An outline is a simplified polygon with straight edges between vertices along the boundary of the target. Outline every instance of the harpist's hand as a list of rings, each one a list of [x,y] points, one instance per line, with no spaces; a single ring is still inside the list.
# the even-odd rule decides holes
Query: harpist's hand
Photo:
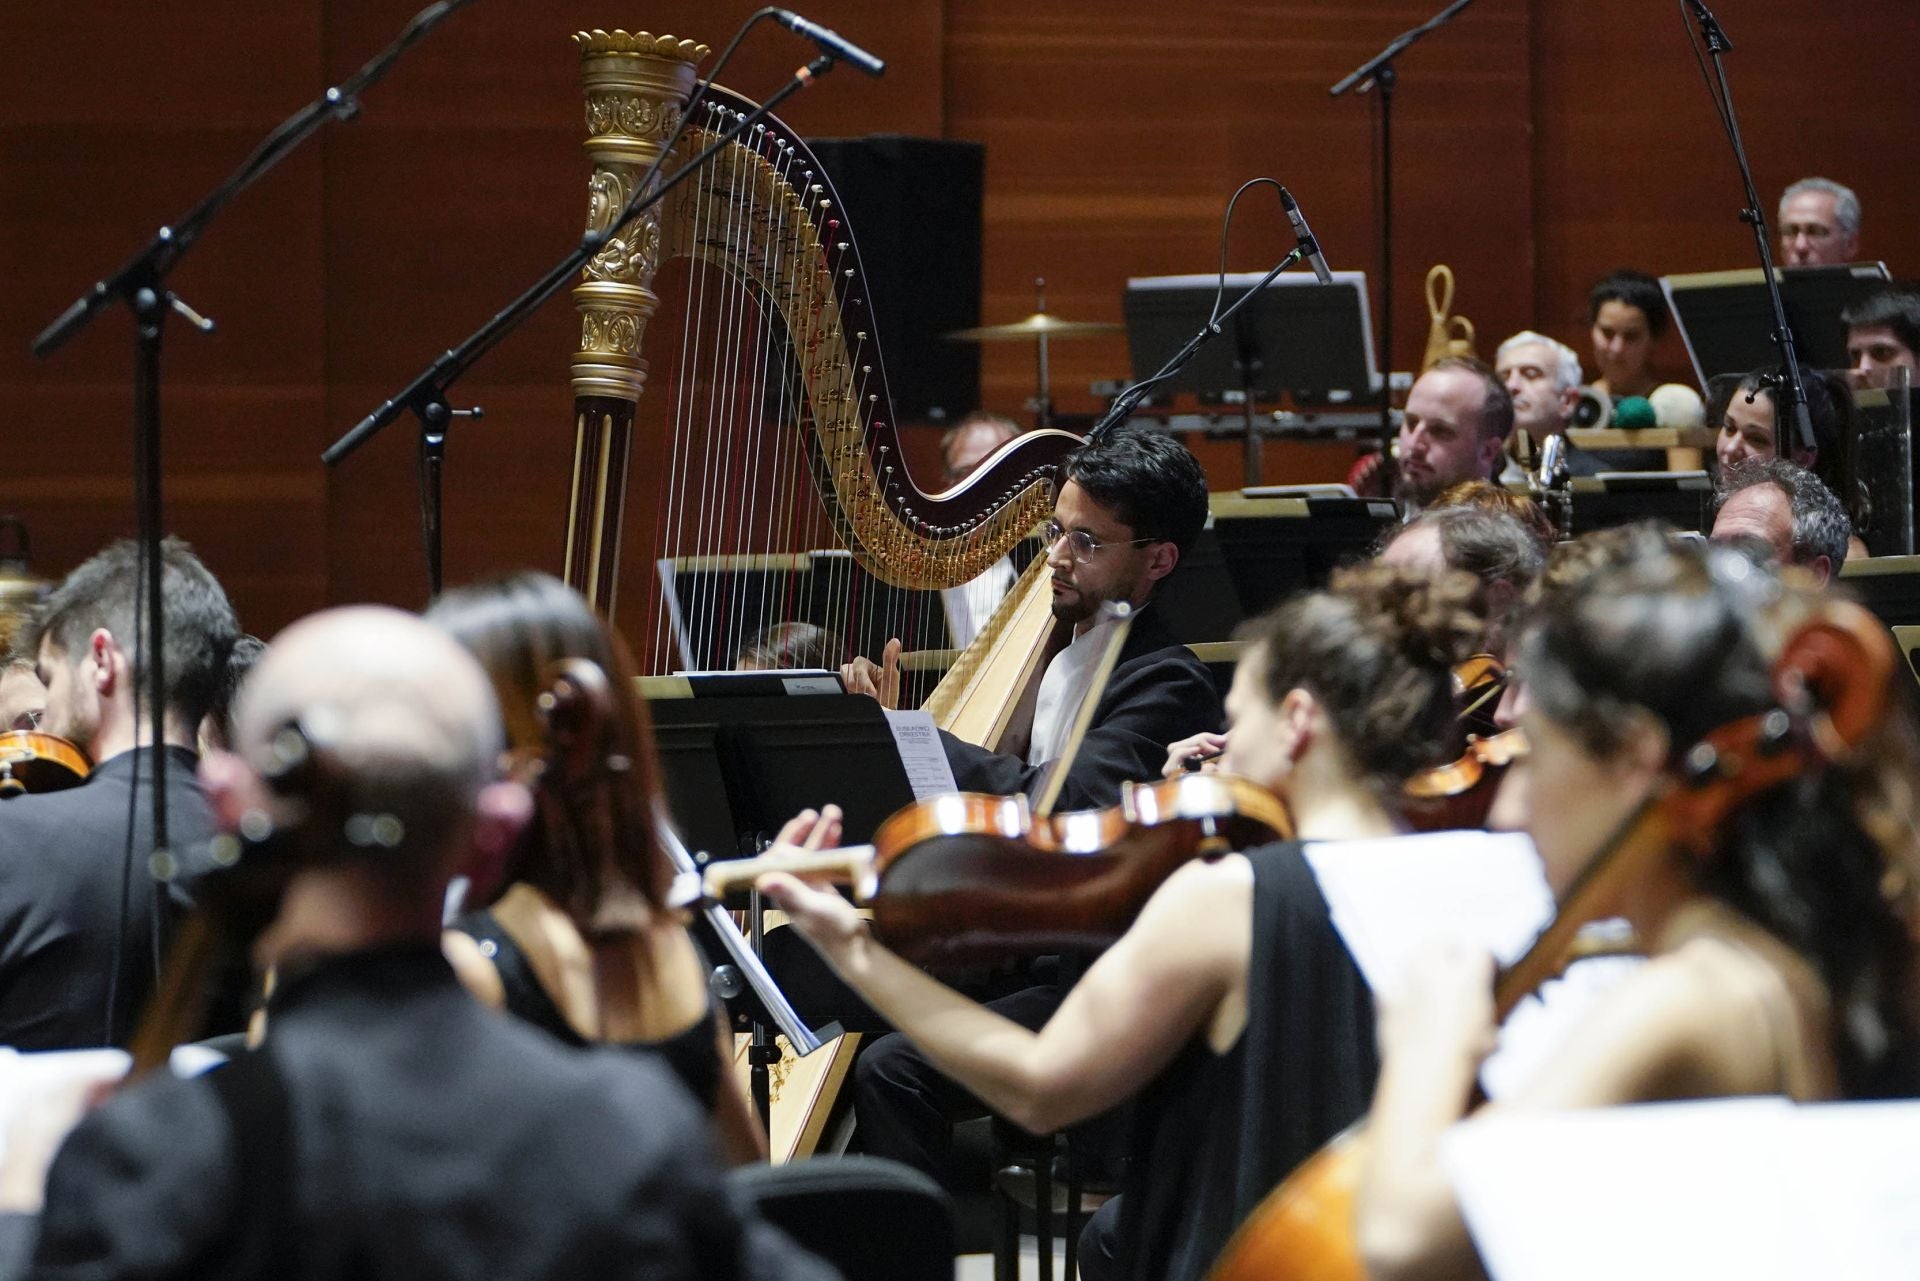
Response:
[[[892,638],[884,646],[882,664],[876,664],[863,656],[857,656],[841,667],[841,677],[847,692],[866,694],[876,698],[885,708],[896,708],[899,702],[900,674],[899,664],[904,644],[897,638]]]
[[[1163,777],[1172,778],[1191,770],[1210,771],[1218,769],[1218,759],[1228,746],[1228,735],[1224,733],[1202,732],[1169,745],[1166,765],[1163,769]]]
[[[756,885],[777,907],[786,912],[793,926],[831,960],[856,939],[866,936],[866,922],[857,909],[834,889],[813,886],[787,873],[770,873],[760,878]],[[837,806],[827,805],[818,815],[807,809],[784,826],[768,854],[802,854],[830,848],[838,843],[841,832],[841,812]]]

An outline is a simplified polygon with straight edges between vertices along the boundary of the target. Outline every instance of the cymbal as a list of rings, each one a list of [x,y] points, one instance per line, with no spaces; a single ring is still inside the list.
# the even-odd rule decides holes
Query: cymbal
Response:
[[[948,340],[970,342],[1017,341],[1041,338],[1075,338],[1122,332],[1125,326],[1117,323],[1083,322],[1068,321],[1041,311],[1017,322],[952,331],[943,336]]]

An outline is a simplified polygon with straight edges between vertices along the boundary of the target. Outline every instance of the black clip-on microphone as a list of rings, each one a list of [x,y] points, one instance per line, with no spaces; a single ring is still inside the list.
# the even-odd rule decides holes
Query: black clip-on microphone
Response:
[[[816,43],[823,51],[871,76],[877,77],[883,75],[886,65],[884,61],[849,41],[832,30],[809,20],[789,10],[776,8],[770,12],[773,20],[792,31]]]

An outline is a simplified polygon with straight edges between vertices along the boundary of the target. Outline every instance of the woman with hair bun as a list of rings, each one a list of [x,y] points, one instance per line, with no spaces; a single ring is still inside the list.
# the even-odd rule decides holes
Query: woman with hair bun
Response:
[[[1484,626],[1478,583],[1466,574],[1431,574],[1375,565],[1337,575],[1329,589],[1295,598],[1254,623],[1226,705],[1234,729],[1223,768],[1273,790],[1290,809],[1298,839],[1185,865],[1162,884],[1125,935],[1097,959],[1044,1029],[1030,1032],[955,992],[883,948],[844,898],[778,874],[760,883],[839,973],[940,1068],[1002,1115],[1039,1134],[1089,1118],[1142,1091],[1119,1223],[1119,1265],[1128,1277],[1189,1281],[1202,1275],[1239,1222],[1297,1161],[1363,1111],[1376,1067],[1372,1004],[1366,985],[1334,930],[1300,842],[1390,836],[1403,830],[1395,805],[1406,778],[1442,759],[1454,729],[1452,665],[1469,654]],[[783,842],[831,843],[838,835],[832,811],[788,825]]]

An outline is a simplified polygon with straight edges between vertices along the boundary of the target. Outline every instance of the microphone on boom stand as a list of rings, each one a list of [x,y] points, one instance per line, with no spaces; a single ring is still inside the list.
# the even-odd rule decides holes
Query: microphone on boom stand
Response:
[[[1302,254],[1320,284],[1332,284],[1332,276],[1316,238],[1310,230],[1298,203],[1285,188],[1280,187],[1280,198],[1288,218],[1297,237]]]
[[[886,65],[884,61],[844,38],[834,31],[785,9],[774,9],[770,15],[777,23],[814,42],[825,52],[852,65],[868,75],[878,77],[884,73]]]

